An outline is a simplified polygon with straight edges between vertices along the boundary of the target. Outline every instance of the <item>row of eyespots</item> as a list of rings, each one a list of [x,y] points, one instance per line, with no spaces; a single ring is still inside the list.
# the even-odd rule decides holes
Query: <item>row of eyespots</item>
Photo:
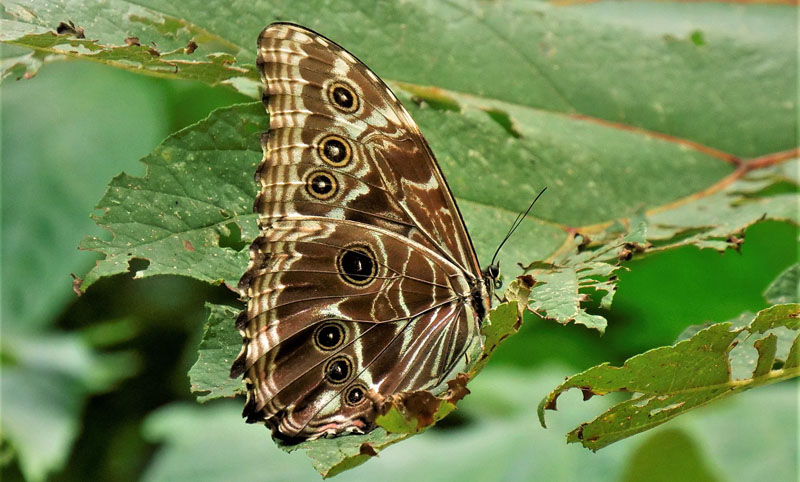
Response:
[[[337,270],[344,281],[354,286],[365,286],[373,280],[377,273],[377,264],[374,253],[365,245],[347,247],[340,252],[336,261]],[[328,135],[319,141],[318,152],[322,161],[333,167],[340,168],[348,164],[352,159],[353,149],[348,141],[338,135]],[[337,109],[346,113],[354,113],[359,109],[360,101],[353,88],[346,83],[341,81],[331,83],[327,91],[328,98]],[[307,190],[315,199],[326,200],[334,196],[339,188],[336,179],[330,172],[318,170],[311,173],[307,178]],[[346,338],[345,328],[340,324],[335,322],[327,322],[315,331],[314,340],[318,348],[327,351],[335,350],[343,344]],[[341,355],[332,359],[325,365],[324,372],[326,380],[334,385],[346,382],[351,376],[353,369],[352,363],[347,356]],[[365,400],[366,389],[362,383],[356,383],[346,389],[343,396],[344,403],[350,406],[357,406]]]
[[[346,336],[345,329],[343,325],[336,321],[330,321],[323,324],[315,330],[313,337],[315,345],[320,349],[324,351],[331,351],[337,349],[345,342]],[[343,354],[332,359],[326,363],[324,370],[325,379],[332,384],[337,385],[346,382],[350,377],[353,371],[353,365],[349,358]],[[345,403],[351,406],[355,406],[364,401],[366,389],[364,385],[357,382],[345,390],[343,397]]]
[[[331,134],[324,137],[318,143],[318,153],[323,162],[333,167],[343,167],[351,161],[353,150],[349,142],[340,136]],[[328,200],[335,196],[339,186],[334,175],[326,170],[317,170],[309,174],[306,178],[306,189],[309,195],[318,200]],[[333,81],[327,89],[327,96],[331,103],[339,110],[346,113],[353,113],[358,110],[360,103],[359,98],[354,89],[347,83],[343,81]]]

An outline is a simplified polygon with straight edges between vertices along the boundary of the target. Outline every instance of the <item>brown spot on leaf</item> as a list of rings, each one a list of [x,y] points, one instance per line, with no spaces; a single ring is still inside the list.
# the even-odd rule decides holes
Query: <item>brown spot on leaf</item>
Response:
[[[366,442],[362,443],[359,450],[359,454],[362,455],[367,455],[372,457],[377,456],[378,456],[378,452],[373,448],[371,444],[370,444]]]
[[[194,40],[190,40],[185,48],[185,52],[186,54],[190,54],[194,52],[198,47],[198,45]]]
[[[589,245],[591,243],[591,239],[588,235],[584,235],[580,233],[576,232],[574,236],[576,238],[580,237],[581,239],[580,243],[577,247],[577,250],[579,253],[584,251]]]
[[[140,42],[138,37],[126,37],[125,40],[126,45],[131,46],[140,46]]]
[[[432,425],[434,421],[434,415],[437,411],[440,405],[441,400],[436,397],[427,391],[415,391],[417,392],[405,393],[402,401],[406,414],[417,419],[420,427]]]
[[[588,424],[586,423],[582,423],[576,428],[575,432],[576,436],[579,440],[583,440],[583,433],[584,427]]]
[[[73,277],[72,287],[77,296],[81,296],[83,294],[83,290],[81,288],[82,282],[83,284],[83,279],[78,277],[73,273],[71,273],[72,279]]]
[[[744,237],[743,235],[739,236],[731,234],[726,240],[729,244],[731,244],[733,249],[739,252],[744,241]]]
[[[455,404],[469,394],[470,394],[470,390],[465,386],[469,380],[468,374],[464,373],[459,373],[455,379],[447,381],[447,384],[449,388],[445,398],[451,403]]]
[[[578,388],[582,391],[583,401],[587,401],[597,394],[589,387],[580,387]]]
[[[184,242],[184,246],[187,251],[194,252],[195,250],[195,249],[190,241],[186,240]]]
[[[522,275],[517,278],[522,286],[526,288],[532,288],[535,284],[536,282],[532,275],[525,274],[527,275]]]

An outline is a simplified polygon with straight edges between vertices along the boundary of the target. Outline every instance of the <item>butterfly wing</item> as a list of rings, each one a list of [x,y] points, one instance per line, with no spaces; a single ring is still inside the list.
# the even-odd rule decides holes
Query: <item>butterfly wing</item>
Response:
[[[252,261],[243,285],[250,302],[242,320],[247,345],[233,370],[245,373],[250,397],[244,412],[250,421],[265,421],[286,439],[304,439],[328,433],[369,429],[373,414],[368,392],[381,396],[403,391],[434,388],[456,369],[474,336],[475,321],[471,306],[464,303],[463,296],[471,290],[458,268],[436,253],[385,229],[335,219],[307,217],[301,219],[277,221],[251,248]]]
[[[266,158],[257,174],[266,190],[256,206],[267,219],[292,214],[321,215],[351,219],[396,231],[439,252],[467,272],[480,277],[480,267],[459,211],[428,145],[412,118],[388,87],[365,65],[338,45],[313,31],[291,24],[277,23],[266,28],[259,37],[258,64],[266,85],[267,105],[270,115],[270,130],[267,135]],[[317,200],[309,200],[302,191],[302,181],[321,166],[332,173],[342,192],[319,194]],[[295,181],[294,190],[282,184],[288,179]]]
[[[348,52],[319,34],[292,24],[272,24],[259,37],[259,65],[265,84],[271,130],[261,138],[265,155],[255,177],[262,187],[255,204],[262,232],[251,247],[251,262],[240,283],[240,292],[251,299],[237,323],[244,336],[243,348],[232,369],[232,376],[244,374],[249,391],[244,413],[250,422],[264,421],[276,436],[295,441],[344,432],[365,432],[372,428],[375,400],[393,393],[439,387],[458,369],[469,346],[477,339],[475,327],[489,303],[472,246],[450,192],[424,138],[404,108],[380,79]],[[473,303],[476,288],[480,293],[477,308]]]

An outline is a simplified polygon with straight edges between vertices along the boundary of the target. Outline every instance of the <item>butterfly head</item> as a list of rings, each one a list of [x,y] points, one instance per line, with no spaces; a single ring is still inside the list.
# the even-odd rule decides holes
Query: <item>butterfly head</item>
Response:
[[[488,289],[490,293],[494,290],[499,290],[502,286],[502,281],[500,278],[500,265],[499,261],[495,261],[495,262],[487,266],[483,271],[483,277]]]
[[[492,258],[491,262],[482,272],[487,288],[490,294],[495,290],[502,288],[502,282],[500,279],[500,261],[496,259],[500,251],[504,245],[522,223],[525,218],[541,195],[546,191],[546,186],[538,194],[526,210],[517,216],[508,232],[498,246]]]

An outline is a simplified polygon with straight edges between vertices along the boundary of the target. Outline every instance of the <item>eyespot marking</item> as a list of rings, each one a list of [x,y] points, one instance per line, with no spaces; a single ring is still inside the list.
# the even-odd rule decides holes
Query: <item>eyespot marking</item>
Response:
[[[341,81],[331,82],[327,90],[328,100],[339,110],[346,113],[355,113],[359,108],[360,103],[357,93],[351,86],[344,82]]]
[[[352,285],[362,287],[371,283],[375,278],[377,274],[378,264],[375,255],[370,248],[365,245],[352,245],[342,249],[337,257],[336,263],[338,272],[344,281]]]
[[[340,347],[345,341],[347,337],[346,331],[343,325],[337,321],[327,321],[315,329],[313,339],[316,347],[324,351],[331,351]]]
[[[322,138],[318,144],[318,153],[324,162],[334,167],[342,167],[348,164],[352,156],[352,149],[348,141],[341,137],[336,135],[329,135]]]
[[[345,392],[343,396],[344,403],[349,406],[355,407],[363,403],[366,399],[366,393],[367,389],[363,384],[357,383],[348,388]]]
[[[306,190],[310,196],[316,199],[325,200],[332,198],[338,191],[338,184],[333,175],[326,171],[322,170],[318,170],[309,174],[306,179]]]
[[[324,372],[325,379],[329,382],[335,385],[341,384],[348,380],[352,372],[352,363],[347,356],[342,355],[331,360],[325,365]]]

